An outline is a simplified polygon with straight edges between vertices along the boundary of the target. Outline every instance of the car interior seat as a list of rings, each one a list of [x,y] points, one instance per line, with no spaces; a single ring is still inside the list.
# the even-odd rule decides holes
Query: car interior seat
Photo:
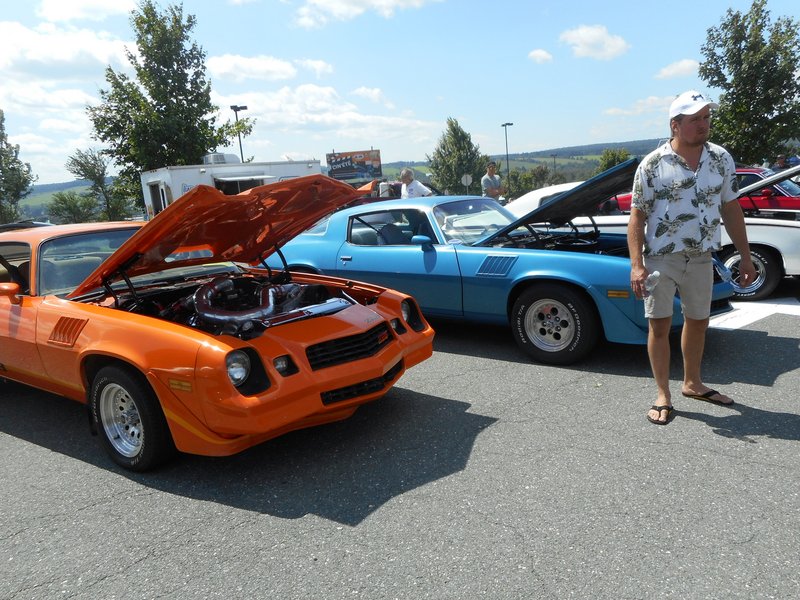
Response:
[[[407,245],[411,242],[406,235],[405,235],[399,227],[391,223],[387,223],[381,227],[378,233],[378,245]]]

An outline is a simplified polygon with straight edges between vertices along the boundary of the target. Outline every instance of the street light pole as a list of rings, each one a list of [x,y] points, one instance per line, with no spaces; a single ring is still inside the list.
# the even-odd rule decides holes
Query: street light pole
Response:
[[[505,135],[506,157],[507,169],[507,177],[506,186],[510,185],[510,171],[509,160],[508,143],[507,128],[514,125],[510,122],[506,122],[501,125],[504,129]],[[508,190],[505,192],[508,193]]]
[[[234,111],[235,115],[235,121],[238,126],[238,112],[241,111],[247,110],[248,107],[245,105],[231,105],[230,109]],[[241,137],[241,133],[237,131],[238,138],[240,150],[241,161],[244,162],[243,154]]]

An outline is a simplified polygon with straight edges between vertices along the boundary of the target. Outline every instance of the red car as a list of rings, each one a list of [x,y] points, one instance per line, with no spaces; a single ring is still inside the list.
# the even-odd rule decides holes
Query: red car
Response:
[[[800,213],[800,186],[789,178],[778,184],[766,186],[762,189],[739,198],[740,203],[745,212],[751,214],[757,212],[766,216],[779,217],[788,215],[780,213],[788,213],[790,218],[794,218],[794,213]],[[740,189],[753,184],[776,173],[770,169],[759,167],[737,167],[736,172]],[[631,202],[631,193],[616,195],[612,200],[616,200],[616,207],[623,212],[630,212]]]
[[[783,216],[777,213],[793,213],[800,212],[800,186],[791,179],[787,179],[777,184],[766,186],[757,192],[753,192],[739,199],[740,203],[745,211],[758,211],[771,214],[777,217]],[[758,167],[739,167],[736,171],[740,189],[753,184],[776,173],[770,169]]]

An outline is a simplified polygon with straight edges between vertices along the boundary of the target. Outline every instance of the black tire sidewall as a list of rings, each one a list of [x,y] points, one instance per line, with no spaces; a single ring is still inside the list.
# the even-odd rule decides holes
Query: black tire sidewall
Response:
[[[519,347],[539,362],[556,365],[565,365],[575,363],[588,355],[597,343],[599,323],[589,302],[583,299],[579,293],[560,285],[539,285],[531,288],[523,292],[514,304],[511,317],[512,332]],[[564,305],[570,313],[575,324],[573,338],[567,348],[556,352],[545,351],[537,346],[528,336],[525,327],[526,316],[533,305],[542,298],[550,298]]]
[[[90,415],[97,430],[102,446],[114,462],[127,469],[135,471],[146,471],[156,466],[168,458],[174,448],[165,418],[158,402],[148,384],[125,369],[115,366],[107,366],[99,371],[93,382],[89,402]],[[132,399],[140,417],[143,429],[142,444],[138,453],[132,457],[123,456],[112,445],[102,424],[99,403],[102,392],[108,384],[115,384],[124,388]]]
[[[760,300],[766,298],[773,292],[780,282],[781,276],[778,260],[773,251],[762,249],[764,248],[751,247],[750,252],[754,260],[758,260],[764,265],[765,271],[763,283],[757,288],[747,292],[738,292],[734,287],[734,297],[743,300]],[[723,263],[727,262],[732,256],[740,259],[740,253],[734,248],[729,248],[720,253],[721,259]]]

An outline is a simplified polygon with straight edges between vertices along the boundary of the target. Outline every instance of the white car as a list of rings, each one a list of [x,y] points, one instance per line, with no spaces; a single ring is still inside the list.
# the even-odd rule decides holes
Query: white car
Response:
[[[783,218],[765,218],[756,210],[745,210],[745,219],[752,258],[757,272],[756,280],[746,288],[738,285],[738,268],[740,257],[726,231],[722,228],[722,247],[717,256],[732,273],[735,295],[738,300],[759,300],[771,295],[784,276],[800,276],[800,213],[784,213]],[[582,182],[573,182],[534,190],[507,204],[505,208],[519,218],[529,213],[556,196],[566,195],[573,189],[579,186]],[[629,214],[598,214],[596,208],[604,202],[601,197],[595,206],[587,207],[586,216],[572,220],[570,225],[584,230],[594,228],[626,234]],[[800,166],[796,166],[740,189],[740,198],[749,194],[758,193],[766,186],[800,175]]]

